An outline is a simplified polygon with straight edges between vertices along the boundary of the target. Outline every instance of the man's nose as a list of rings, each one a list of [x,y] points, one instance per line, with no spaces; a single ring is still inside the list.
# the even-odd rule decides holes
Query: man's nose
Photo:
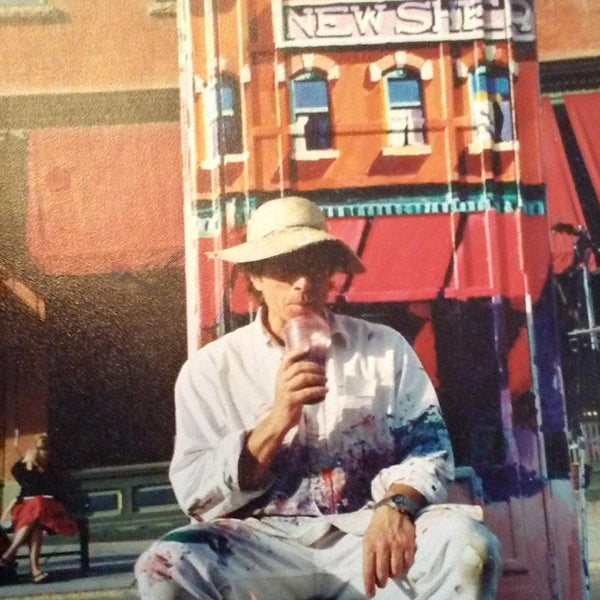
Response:
[[[307,274],[298,274],[295,278],[293,284],[293,288],[301,290],[306,290],[311,289],[314,285],[314,278]]]

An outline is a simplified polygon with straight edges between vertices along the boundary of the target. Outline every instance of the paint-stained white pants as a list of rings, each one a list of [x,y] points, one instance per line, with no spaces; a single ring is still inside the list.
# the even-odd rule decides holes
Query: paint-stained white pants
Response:
[[[266,534],[234,519],[221,519],[214,522],[184,527],[174,531],[152,545],[138,560],[135,571],[142,600],[215,600],[219,599],[256,600],[329,599],[350,600],[365,598],[362,573],[362,537],[341,532],[334,527],[314,545],[304,546],[295,541]],[[458,511],[432,510],[421,515],[416,521],[417,549],[414,563],[406,575],[390,581],[385,588],[377,590],[377,600],[494,600],[500,569],[499,541],[481,523]]]

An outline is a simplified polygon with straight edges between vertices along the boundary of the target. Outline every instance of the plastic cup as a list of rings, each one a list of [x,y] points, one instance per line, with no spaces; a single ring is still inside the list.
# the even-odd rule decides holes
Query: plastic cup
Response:
[[[325,368],[328,356],[328,351],[331,344],[331,334],[329,326],[326,320],[318,314],[310,312],[297,315],[289,320],[281,333],[287,350],[302,350],[306,351],[306,360],[315,362]]]

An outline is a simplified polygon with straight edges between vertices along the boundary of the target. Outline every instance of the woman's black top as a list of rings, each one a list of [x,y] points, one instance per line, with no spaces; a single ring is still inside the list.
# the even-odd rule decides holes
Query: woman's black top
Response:
[[[21,488],[18,498],[20,500],[27,496],[45,495],[53,497],[60,500],[63,493],[63,480],[59,473],[49,465],[44,471],[40,471],[34,464],[31,470],[28,470],[24,462],[20,460],[14,464],[11,471],[14,478],[19,484]]]

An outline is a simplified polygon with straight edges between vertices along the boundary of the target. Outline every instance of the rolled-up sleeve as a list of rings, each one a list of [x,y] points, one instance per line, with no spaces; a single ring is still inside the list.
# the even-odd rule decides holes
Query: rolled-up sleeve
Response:
[[[434,388],[430,380],[413,349],[405,341],[396,351],[396,392],[392,431],[394,447],[394,464],[381,470],[372,482],[371,490],[373,499],[377,501],[383,497],[393,483],[402,483],[415,489],[425,497],[428,503],[444,502],[447,497],[447,484],[454,476],[454,459],[449,436]]]
[[[170,468],[170,480],[179,504],[185,513],[198,520],[208,520],[227,515],[264,493],[266,487],[250,491],[241,490],[239,485],[238,470],[239,459],[247,433],[243,425],[229,418],[218,383],[208,375],[216,371],[215,366],[201,361],[188,361],[181,370],[175,388],[176,431],[173,457]]]

